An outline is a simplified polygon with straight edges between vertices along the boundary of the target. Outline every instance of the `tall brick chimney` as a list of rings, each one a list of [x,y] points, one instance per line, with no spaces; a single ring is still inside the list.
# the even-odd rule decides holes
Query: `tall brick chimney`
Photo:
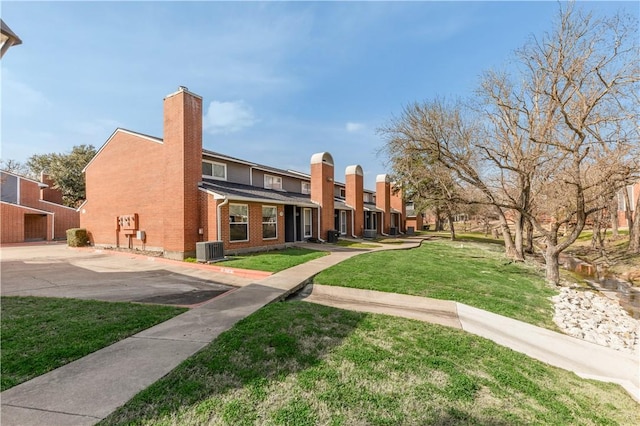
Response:
[[[334,162],[330,153],[326,152],[314,154],[311,158],[311,201],[321,206],[320,221],[320,234],[317,238],[327,239],[327,231],[334,229],[335,225],[334,214]]]
[[[389,233],[390,229],[391,198],[390,183],[389,177],[385,174],[381,174],[376,176],[376,207],[384,211],[381,231],[384,233]]]
[[[401,212],[400,223],[395,224],[401,232],[405,232],[406,208],[406,204],[404,198],[403,191],[401,188],[397,188],[394,183],[391,183],[392,190],[391,191],[391,208]]]
[[[364,223],[364,194],[363,171],[360,165],[352,165],[347,167],[345,171],[346,181],[346,204],[354,209],[353,213],[353,235],[360,237],[363,235]]]
[[[199,215],[198,202],[198,184],[202,176],[202,98],[181,86],[178,91],[167,96],[164,100],[164,180],[163,185],[166,196],[157,202],[163,206],[164,234],[164,252],[167,257],[181,259],[195,255],[196,242],[198,238]]]

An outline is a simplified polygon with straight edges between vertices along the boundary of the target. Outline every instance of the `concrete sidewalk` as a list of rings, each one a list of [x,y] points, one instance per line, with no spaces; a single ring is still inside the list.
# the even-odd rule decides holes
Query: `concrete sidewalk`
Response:
[[[311,302],[341,308],[365,312],[380,313],[424,321],[461,329],[465,331],[488,339],[551,365],[574,372],[581,377],[620,384],[636,400],[640,402],[640,354],[622,352],[489,312],[460,303],[413,296],[314,284],[300,292],[300,299]]]
[[[416,247],[420,242],[397,245],[386,245],[373,250],[350,250],[332,246],[317,246],[331,251],[331,254],[272,275],[257,282],[231,291],[183,314],[34,379],[2,392],[1,397],[1,422],[3,426],[52,425],[91,425],[103,419],[138,393],[171,371],[183,361],[207,345],[223,332],[231,328],[234,324],[267,304],[284,298],[303,287],[318,273],[349,258],[366,252]]]

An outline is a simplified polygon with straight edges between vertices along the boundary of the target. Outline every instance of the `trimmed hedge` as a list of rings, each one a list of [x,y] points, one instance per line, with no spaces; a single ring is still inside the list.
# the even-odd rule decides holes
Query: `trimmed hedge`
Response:
[[[81,247],[89,245],[89,241],[86,229],[80,228],[71,228],[66,231],[67,241],[68,246],[73,247]]]

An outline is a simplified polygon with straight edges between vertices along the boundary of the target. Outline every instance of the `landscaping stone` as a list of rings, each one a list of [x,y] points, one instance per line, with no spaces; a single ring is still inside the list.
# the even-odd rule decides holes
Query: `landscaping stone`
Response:
[[[555,305],[555,313],[553,319],[560,329],[568,335],[617,350],[627,352],[639,351],[640,345],[640,321],[633,318],[615,301],[591,291],[584,291],[563,287],[558,295],[551,298]]]

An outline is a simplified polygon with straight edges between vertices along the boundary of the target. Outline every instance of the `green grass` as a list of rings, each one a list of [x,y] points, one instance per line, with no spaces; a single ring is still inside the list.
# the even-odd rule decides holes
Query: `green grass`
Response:
[[[315,283],[421,296],[456,301],[512,318],[556,330],[552,320],[553,308],[549,298],[558,292],[545,284],[543,275],[531,266],[508,262],[503,255],[503,251],[499,246],[464,242],[435,241],[423,243],[421,247],[410,250],[385,251],[365,254],[349,259],[322,272],[314,278]]]
[[[162,425],[193,425],[210,424],[233,425],[313,425],[317,424],[344,425],[360,424],[379,425],[536,424],[573,425],[636,424],[639,406],[619,386],[581,379],[572,373],[549,366],[487,340],[445,327],[380,315],[358,313],[300,302],[284,302],[270,305],[238,323],[214,342],[104,420],[101,424]]]
[[[181,308],[123,303],[115,303],[66,299],[27,297],[1,297],[1,345],[2,349],[0,357],[1,389],[5,390],[70,362],[177,315],[186,310]]]
[[[309,261],[329,254],[326,252],[306,249],[304,248],[288,248],[283,250],[278,250],[235,256],[229,260],[218,264],[228,267],[263,271],[275,273]]]

